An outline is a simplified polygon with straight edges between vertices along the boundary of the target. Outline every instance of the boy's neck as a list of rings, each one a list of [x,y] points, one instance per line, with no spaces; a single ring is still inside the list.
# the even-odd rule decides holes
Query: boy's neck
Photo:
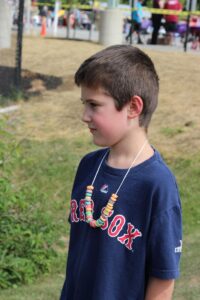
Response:
[[[133,167],[140,164],[148,159],[153,156],[154,152],[154,151],[149,143],[145,132],[143,131],[142,131],[137,134],[132,135],[131,139],[129,136],[129,141],[125,141],[110,148],[110,152],[108,157],[107,164],[112,167],[124,169],[125,168],[129,168],[132,163],[134,159],[138,154],[141,150],[141,152],[135,162]]]

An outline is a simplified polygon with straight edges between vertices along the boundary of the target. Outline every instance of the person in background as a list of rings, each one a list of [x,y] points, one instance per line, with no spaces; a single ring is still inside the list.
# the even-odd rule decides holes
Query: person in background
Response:
[[[157,42],[159,31],[161,24],[161,23],[163,16],[162,14],[152,14],[152,22],[153,30],[151,40],[151,44],[156,45],[157,43]],[[164,1],[162,0],[153,0],[153,8],[160,9],[162,9],[164,6]]]
[[[166,24],[165,22],[165,24],[166,34],[166,44],[170,44],[171,46],[173,38],[174,34],[177,30],[177,25],[179,18],[179,16],[177,15],[173,15],[169,14],[171,15],[166,15],[164,16]],[[182,9],[182,4],[178,1],[180,0],[166,0],[166,1],[164,5],[164,9],[174,10],[177,11],[181,11]]]
[[[74,9],[75,23],[75,27],[76,27],[80,28],[81,26],[81,11],[77,8]]]
[[[83,28],[84,29],[90,30],[91,28],[91,21],[87,13],[88,12],[82,11],[81,14],[81,25]]]
[[[138,44],[142,44],[142,41],[140,36],[140,32],[142,21],[143,16],[142,7],[142,0],[138,0],[135,5],[135,9],[132,12],[132,16],[130,29],[128,35],[126,37],[126,41],[131,40],[131,37],[134,31],[135,32],[137,33],[137,42]]]

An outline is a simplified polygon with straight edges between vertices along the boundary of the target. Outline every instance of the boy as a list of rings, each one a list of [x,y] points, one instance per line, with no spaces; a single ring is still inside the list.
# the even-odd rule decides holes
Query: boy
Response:
[[[179,274],[178,268],[182,242],[181,223],[181,209],[178,191],[174,177],[158,153],[149,143],[147,139],[147,129],[152,115],[156,108],[159,88],[158,77],[153,64],[149,57],[139,49],[126,45],[116,45],[105,49],[97,53],[85,61],[75,74],[75,83],[81,87],[81,98],[84,108],[82,120],[86,123],[92,135],[94,144],[105,148],[87,154],[81,161],[76,175],[72,193],[70,222],[71,229],[66,278],[60,300],[167,300],[172,298],[174,280]]]

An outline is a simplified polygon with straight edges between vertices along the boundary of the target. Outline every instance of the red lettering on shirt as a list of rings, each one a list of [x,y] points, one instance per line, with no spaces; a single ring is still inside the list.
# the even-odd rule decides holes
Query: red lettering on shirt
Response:
[[[79,203],[79,217],[80,221],[85,221],[85,216],[84,212],[85,204],[85,199],[81,199]]]
[[[115,237],[119,234],[123,227],[125,223],[125,217],[121,215],[116,215],[113,219],[109,226],[108,231],[108,235],[111,237]]]
[[[85,199],[81,199],[79,203],[79,217],[80,221],[86,221],[85,214]],[[92,205],[92,211],[94,207],[94,203],[92,199],[91,207]]]
[[[136,228],[130,223],[128,223],[127,233],[122,236],[117,238],[117,239],[120,243],[125,244],[125,245],[129,250],[133,250],[132,249],[133,240],[138,237],[141,237],[142,235],[142,234],[138,229],[134,229]]]
[[[127,233],[123,234],[123,235],[118,237],[126,222],[126,220],[125,216],[119,214],[114,216],[113,220],[109,223],[110,217],[113,215],[114,211],[111,211],[103,226],[101,226],[101,230],[106,230],[107,228],[107,233],[111,238],[115,238],[129,250],[133,250],[133,240],[137,238],[142,236],[142,233],[129,222],[127,225]],[[78,203],[75,199],[71,199],[71,222],[76,222],[76,223],[80,221],[86,222],[85,205],[85,199],[81,199],[78,205]],[[94,203],[92,200],[92,209],[94,209]],[[104,206],[101,211],[101,214],[105,208]],[[79,208],[79,215],[77,215],[78,210]]]
[[[79,222],[79,219],[77,215],[77,211],[78,205],[76,200],[74,199],[72,199],[71,202],[71,222]]]

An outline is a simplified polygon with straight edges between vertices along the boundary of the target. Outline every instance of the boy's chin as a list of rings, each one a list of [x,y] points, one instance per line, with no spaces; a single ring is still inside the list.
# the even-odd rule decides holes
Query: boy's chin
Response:
[[[94,139],[93,140],[94,145],[98,146],[99,147],[110,147],[110,144],[109,146],[107,142],[106,144],[105,140],[104,142],[102,141],[98,141]]]

